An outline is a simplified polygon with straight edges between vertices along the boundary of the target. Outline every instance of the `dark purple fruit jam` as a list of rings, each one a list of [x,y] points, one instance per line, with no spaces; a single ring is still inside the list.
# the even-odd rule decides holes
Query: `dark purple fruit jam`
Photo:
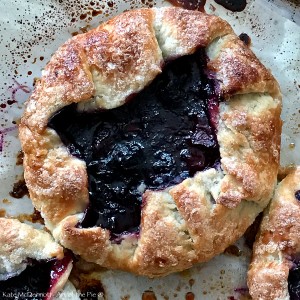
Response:
[[[221,5],[225,8],[232,11],[233,12],[240,12],[244,10],[247,4],[246,0],[215,0],[216,3]]]
[[[295,192],[295,197],[299,202],[300,200],[300,190],[299,190]]]
[[[290,270],[288,278],[288,287],[290,298],[292,300],[299,300],[300,298],[300,262],[298,259],[295,263],[295,266]]]
[[[180,7],[191,10],[198,10],[204,12],[204,7],[206,3],[206,0],[168,0],[171,4],[175,6]]]
[[[49,127],[55,129],[62,141],[68,148],[71,154],[82,159],[86,162],[89,182],[90,203],[79,226],[85,228],[96,226],[110,229],[112,235],[122,233],[139,231],[141,212],[142,194],[144,189],[159,190],[178,183],[199,171],[209,167],[214,167],[219,163],[220,155],[213,122],[216,118],[219,97],[215,94],[214,79],[209,79],[205,72],[207,61],[204,49],[199,49],[195,54],[182,57],[168,63],[164,66],[163,71],[149,86],[133,97],[124,105],[118,108],[90,113],[77,112],[75,103],[66,107],[54,115],[49,122]]]
[[[53,262],[52,261],[46,262],[38,262],[34,261],[31,266],[30,264],[25,270],[17,276],[8,279],[4,281],[0,281],[0,299],[6,300],[7,299],[18,299],[31,300],[33,299],[40,300],[44,299],[48,291],[50,284],[51,279],[50,274]]]

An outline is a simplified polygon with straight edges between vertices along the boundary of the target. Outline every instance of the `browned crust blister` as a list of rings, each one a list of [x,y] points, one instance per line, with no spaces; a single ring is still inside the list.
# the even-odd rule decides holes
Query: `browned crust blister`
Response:
[[[248,275],[248,283],[250,294],[254,300],[281,300],[290,299],[288,291],[288,280],[289,270],[292,266],[291,259],[300,252],[300,202],[295,197],[295,192],[300,190],[300,168],[299,167],[280,182],[276,189],[274,197],[264,215],[253,249],[253,256]]]
[[[236,36],[227,22],[217,17],[194,11],[188,11],[178,8],[130,10],[86,33],[72,38],[57,51],[46,67],[32,95],[26,104],[25,112],[20,125],[20,137],[24,154],[25,177],[33,203],[42,214],[48,227],[59,242],[84,258],[110,268],[117,268],[149,276],[159,276],[185,269],[200,261],[205,261],[220,253],[244,233],[246,229],[269,202],[275,185],[278,168],[281,127],[280,115],[281,107],[281,97],[277,82],[251,51]],[[87,177],[85,163],[69,155],[55,132],[47,127],[48,119],[61,108],[73,102],[79,103],[78,108],[82,110],[92,110],[96,108],[112,108],[122,105],[129,96],[140,91],[160,73],[165,60],[193,53],[198,47],[205,47],[209,58],[208,67],[219,83],[220,94],[226,100],[220,104],[217,138],[220,146],[222,170],[211,169],[198,173],[193,177],[165,191],[145,191],[140,236],[129,235],[119,244],[112,244],[109,239],[109,231],[99,227],[84,229],[75,228],[88,202]]]

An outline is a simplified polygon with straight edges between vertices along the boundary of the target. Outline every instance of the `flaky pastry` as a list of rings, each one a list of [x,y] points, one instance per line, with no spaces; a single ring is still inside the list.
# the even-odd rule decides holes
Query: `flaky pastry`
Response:
[[[300,261],[300,196],[300,168],[298,168],[281,181],[276,189],[274,197],[265,212],[253,249],[253,256],[248,275],[248,282],[249,290],[253,300],[278,300],[299,299],[300,295],[300,273],[299,269]]]

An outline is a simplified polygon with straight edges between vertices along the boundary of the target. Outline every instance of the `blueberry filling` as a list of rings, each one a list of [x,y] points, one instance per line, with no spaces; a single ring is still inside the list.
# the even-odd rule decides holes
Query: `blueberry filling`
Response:
[[[7,299],[13,299],[14,297],[10,295],[16,294],[19,299],[32,299],[33,297],[36,299],[44,299],[50,285],[50,274],[52,265],[52,261],[46,262],[38,262],[34,261],[29,265],[27,267],[22,273],[17,276],[8,279],[4,281],[0,281],[0,292],[3,296],[7,295]]]
[[[300,200],[300,190],[299,190],[295,192],[295,197],[299,202]]]
[[[289,271],[288,282],[288,287],[290,298],[292,300],[299,300],[300,298],[300,259],[299,261],[298,259],[294,261],[295,266]]]
[[[50,274],[51,270],[52,262],[45,262],[43,263],[33,262],[32,265],[27,266],[27,268],[19,275],[8,279],[4,281],[0,281],[0,291],[3,295],[7,295],[7,299],[13,299],[8,295],[12,295],[16,294],[18,297],[18,299],[32,299],[33,295],[34,295],[36,299],[45,299],[44,295],[47,293],[50,283]]]
[[[22,299],[26,300],[28,299],[43,300],[47,300],[49,296],[52,292],[52,288],[56,285],[60,278],[66,270],[71,260],[72,259],[70,255],[66,255],[62,260],[55,259],[47,261],[42,261],[30,260],[25,270],[18,275],[7,279],[7,280],[0,281],[0,299]]]
[[[51,118],[48,125],[55,130],[72,155],[82,159],[86,162],[89,182],[89,192],[90,202],[83,219],[78,226],[84,228],[99,226],[109,229],[112,235],[138,231],[140,226],[142,195],[145,189],[160,190],[180,182],[199,171],[218,165],[220,158],[219,149],[215,129],[219,103],[220,99],[215,90],[215,82],[206,75],[207,58],[204,49],[198,49],[195,54],[182,57],[167,63],[164,67],[162,73],[147,87],[139,93],[128,99],[127,103],[118,108],[90,113],[77,111],[75,104],[65,107]]]

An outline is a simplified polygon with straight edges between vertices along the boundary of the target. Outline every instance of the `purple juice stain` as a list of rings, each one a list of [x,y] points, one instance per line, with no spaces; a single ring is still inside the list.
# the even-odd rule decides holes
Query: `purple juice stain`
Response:
[[[13,84],[8,90],[11,94],[11,99],[6,100],[5,99],[6,103],[2,103],[0,104],[0,108],[4,109],[8,107],[6,106],[11,106],[16,103],[18,103],[17,97],[17,93],[20,91],[27,94],[31,92],[31,90],[27,85],[19,83],[17,80],[13,79]]]
[[[78,228],[89,228],[95,226],[100,226],[110,230],[112,239],[120,237],[120,234],[138,232],[141,218],[142,195],[145,188],[152,190],[160,190],[179,183],[198,172],[207,168],[219,166],[220,154],[216,134],[215,123],[217,118],[219,98],[215,91],[215,82],[206,75],[207,58],[204,49],[199,49],[195,54],[182,57],[166,63],[161,74],[145,89],[133,97],[124,105],[118,108],[90,113],[77,111],[75,104],[65,107],[51,118],[48,125],[55,130],[72,155],[82,159],[86,162],[88,175],[90,204],[86,210],[82,221],[78,224]]]
[[[0,154],[3,150],[4,146],[4,136],[8,133],[12,131],[17,130],[18,127],[17,126],[13,126],[11,127],[5,128],[1,130],[0,131]]]
[[[27,94],[30,93],[31,90],[27,85],[19,83],[17,80],[13,79],[14,81],[15,87],[12,89],[11,94],[12,99],[7,101],[7,104],[10,105],[11,105],[18,102],[16,98],[16,95],[18,91],[22,91]]]
[[[2,152],[4,147],[4,136],[2,132],[0,132],[0,152]]]
[[[241,296],[249,296],[249,288],[247,287],[238,287],[240,288],[235,288],[234,291],[235,292],[239,294]]]

